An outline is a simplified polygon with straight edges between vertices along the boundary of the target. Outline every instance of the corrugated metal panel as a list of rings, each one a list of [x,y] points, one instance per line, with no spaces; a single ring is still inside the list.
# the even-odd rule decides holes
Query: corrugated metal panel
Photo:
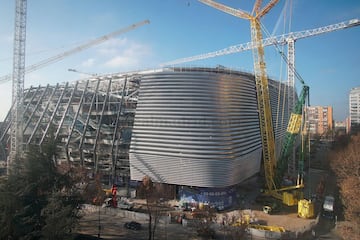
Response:
[[[254,77],[247,73],[242,73],[235,71],[209,68],[207,69],[184,69],[184,71],[165,69],[138,72],[127,75],[132,86],[127,90],[126,107],[121,117],[122,121],[118,152],[112,156],[111,147],[114,131],[113,121],[117,115],[117,110],[120,104],[124,75],[112,75],[112,87],[104,116],[105,120],[102,124],[99,140],[99,162],[102,170],[110,172],[111,162],[115,156],[118,160],[118,174],[128,177],[128,149],[135,108],[137,100],[138,80],[141,79],[142,83],[131,146],[131,178],[141,180],[143,176],[149,175],[156,181],[174,184],[205,187],[222,187],[236,184],[258,172],[260,167],[261,145],[258,122]],[[69,138],[69,128],[74,120],[74,112],[81,108],[80,114],[75,123],[75,129],[70,140],[68,153],[71,161],[80,162],[82,153],[86,166],[94,167],[93,147],[95,130],[98,125],[99,109],[105,97],[104,92],[110,78],[108,75],[105,79],[101,77],[89,82],[89,92],[83,103],[78,102],[85,83],[80,81],[69,110],[60,133],[63,146],[66,144],[65,140]],[[27,106],[25,119],[31,119],[25,139],[30,139],[32,144],[38,144],[50,125],[58,126],[74,87],[59,85],[52,98],[49,90],[42,101],[36,100],[42,95],[45,88],[30,89],[24,99]],[[276,122],[276,112],[280,113],[279,118],[280,124],[273,124],[278,147],[285,133],[288,116],[286,112],[281,117],[283,108],[287,109],[286,102],[287,96],[282,84],[270,80],[270,91],[274,122]],[[68,156],[66,148],[62,147],[58,159],[66,160]],[[78,147],[79,139],[84,139],[84,145],[81,149]],[[92,109],[91,98],[96,95],[96,103]],[[9,128],[3,128],[7,131],[0,134],[3,140]],[[35,133],[33,138],[29,138],[30,128]],[[95,89],[100,80],[100,93]],[[45,107],[49,98],[51,102],[49,108]],[[42,105],[37,108],[32,105],[38,102]],[[38,125],[37,123],[44,111],[44,116]],[[88,130],[82,135],[84,128]],[[59,109],[56,107],[59,100]],[[88,116],[90,121],[86,123]]]
[[[260,169],[261,144],[258,120],[255,86],[253,77],[247,74],[204,72],[169,72],[143,75],[142,78],[133,131],[130,153],[130,163],[131,179],[140,180],[147,174],[155,181],[173,184],[207,187],[222,187],[236,184],[253,175]]]

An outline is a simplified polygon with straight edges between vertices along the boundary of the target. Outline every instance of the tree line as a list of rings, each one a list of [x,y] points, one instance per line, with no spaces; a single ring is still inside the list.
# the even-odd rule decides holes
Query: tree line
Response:
[[[330,155],[330,164],[331,170],[336,174],[337,184],[339,191],[339,196],[342,207],[345,224],[339,226],[338,230],[345,239],[360,239],[360,166],[360,132],[351,136],[342,135],[338,137],[332,150]]]
[[[73,231],[80,217],[78,206],[82,201],[80,195],[74,188],[75,178],[75,173],[71,170],[63,172],[59,171],[55,159],[56,142],[52,142],[41,148],[37,146],[31,146],[25,154],[24,158],[17,158],[10,168],[9,175],[1,177],[0,186],[0,239],[72,239],[74,236]]]

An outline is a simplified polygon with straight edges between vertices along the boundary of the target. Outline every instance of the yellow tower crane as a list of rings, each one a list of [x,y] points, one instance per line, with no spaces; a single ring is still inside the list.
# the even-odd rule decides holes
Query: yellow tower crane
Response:
[[[275,143],[272,120],[268,81],[264,56],[264,48],[262,42],[262,34],[261,30],[260,19],[272,9],[276,5],[279,0],[271,0],[265,7],[261,9],[262,0],[256,0],[251,14],[242,10],[232,8],[222,4],[209,0],[198,0],[207,5],[242,19],[246,19],[250,21],[251,29],[251,40],[253,47],[253,54],[254,70],[258,102],[259,118],[260,128],[262,143],[263,154],[266,182],[268,191],[276,190],[276,186],[274,180],[274,171],[276,162],[275,149]]]
[[[265,194],[280,200],[285,204],[289,206],[297,205],[302,196],[302,192],[296,190],[304,187],[303,182],[298,180],[296,185],[287,187],[282,187],[275,180],[279,175],[279,173],[275,171],[276,169],[277,160],[275,154],[275,138],[273,130],[272,116],[270,103],[269,88],[268,80],[266,70],[266,66],[264,58],[264,50],[260,19],[266,14],[277,4],[278,0],[272,0],[261,10],[262,0],[256,0],[251,14],[242,10],[232,8],[222,4],[209,0],[199,0],[200,2],[237,17],[249,20],[251,27],[251,41],[253,53],[254,71],[257,96],[260,130],[261,136],[266,185],[267,188]],[[293,126],[295,121],[290,119],[289,126]],[[307,213],[303,216],[310,216],[312,212]]]

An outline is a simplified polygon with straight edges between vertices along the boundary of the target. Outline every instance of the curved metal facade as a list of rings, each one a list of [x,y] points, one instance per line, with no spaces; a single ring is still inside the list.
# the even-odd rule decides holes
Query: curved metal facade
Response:
[[[126,178],[131,174],[131,180],[141,180],[146,175],[150,176],[154,181],[172,184],[205,187],[222,187],[236,184],[260,171],[261,155],[261,142],[259,130],[254,77],[248,73],[216,68],[198,68],[166,69],[99,76],[93,79],[86,79],[71,83],[34,87],[24,90],[24,145],[43,145],[49,137],[57,137],[59,141],[57,158],[59,162],[65,161],[76,165],[80,165],[92,171],[99,171],[107,175],[118,176]],[[279,142],[284,136],[288,119],[287,113],[277,109],[287,109],[284,85],[274,81],[270,81],[271,104],[273,113],[275,136]],[[5,162],[9,149],[9,134],[11,123],[11,117],[9,113],[0,128],[0,164]]]
[[[258,172],[260,168],[261,158],[261,143],[254,76],[243,72],[229,71],[222,69],[171,69],[160,72],[142,75],[130,149],[130,167],[131,179],[140,180],[146,175],[150,176],[154,181],[163,183],[203,187],[226,187],[240,183]],[[272,105],[275,119],[278,97],[283,101],[285,99],[277,92],[279,83],[271,81],[270,88]],[[281,138],[285,131],[286,126],[280,124],[275,131],[277,139]]]

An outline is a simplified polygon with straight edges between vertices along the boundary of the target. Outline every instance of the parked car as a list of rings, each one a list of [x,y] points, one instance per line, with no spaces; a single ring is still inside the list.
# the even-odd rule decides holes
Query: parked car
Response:
[[[122,209],[131,210],[133,209],[134,204],[130,202],[125,199],[120,199],[116,202],[115,206],[116,205],[115,207]],[[113,200],[112,198],[106,198],[102,206],[103,208],[108,207],[114,207]]]
[[[135,221],[130,221],[132,222],[126,222],[124,225],[125,228],[133,230],[141,230],[142,227],[141,224]]]
[[[103,203],[102,206],[103,208],[107,207],[111,207],[113,205],[112,202],[112,198],[106,198]]]
[[[120,199],[117,204],[117,207],[121,209],[132,210],[134,205],[134,204],[124,199]]]
[[[334,208],[335,200],[333,196],[327,195],[329,196],[325,196],[324,203],[323,202],[322,216],[330,219],[334,219],[335,217]]]

